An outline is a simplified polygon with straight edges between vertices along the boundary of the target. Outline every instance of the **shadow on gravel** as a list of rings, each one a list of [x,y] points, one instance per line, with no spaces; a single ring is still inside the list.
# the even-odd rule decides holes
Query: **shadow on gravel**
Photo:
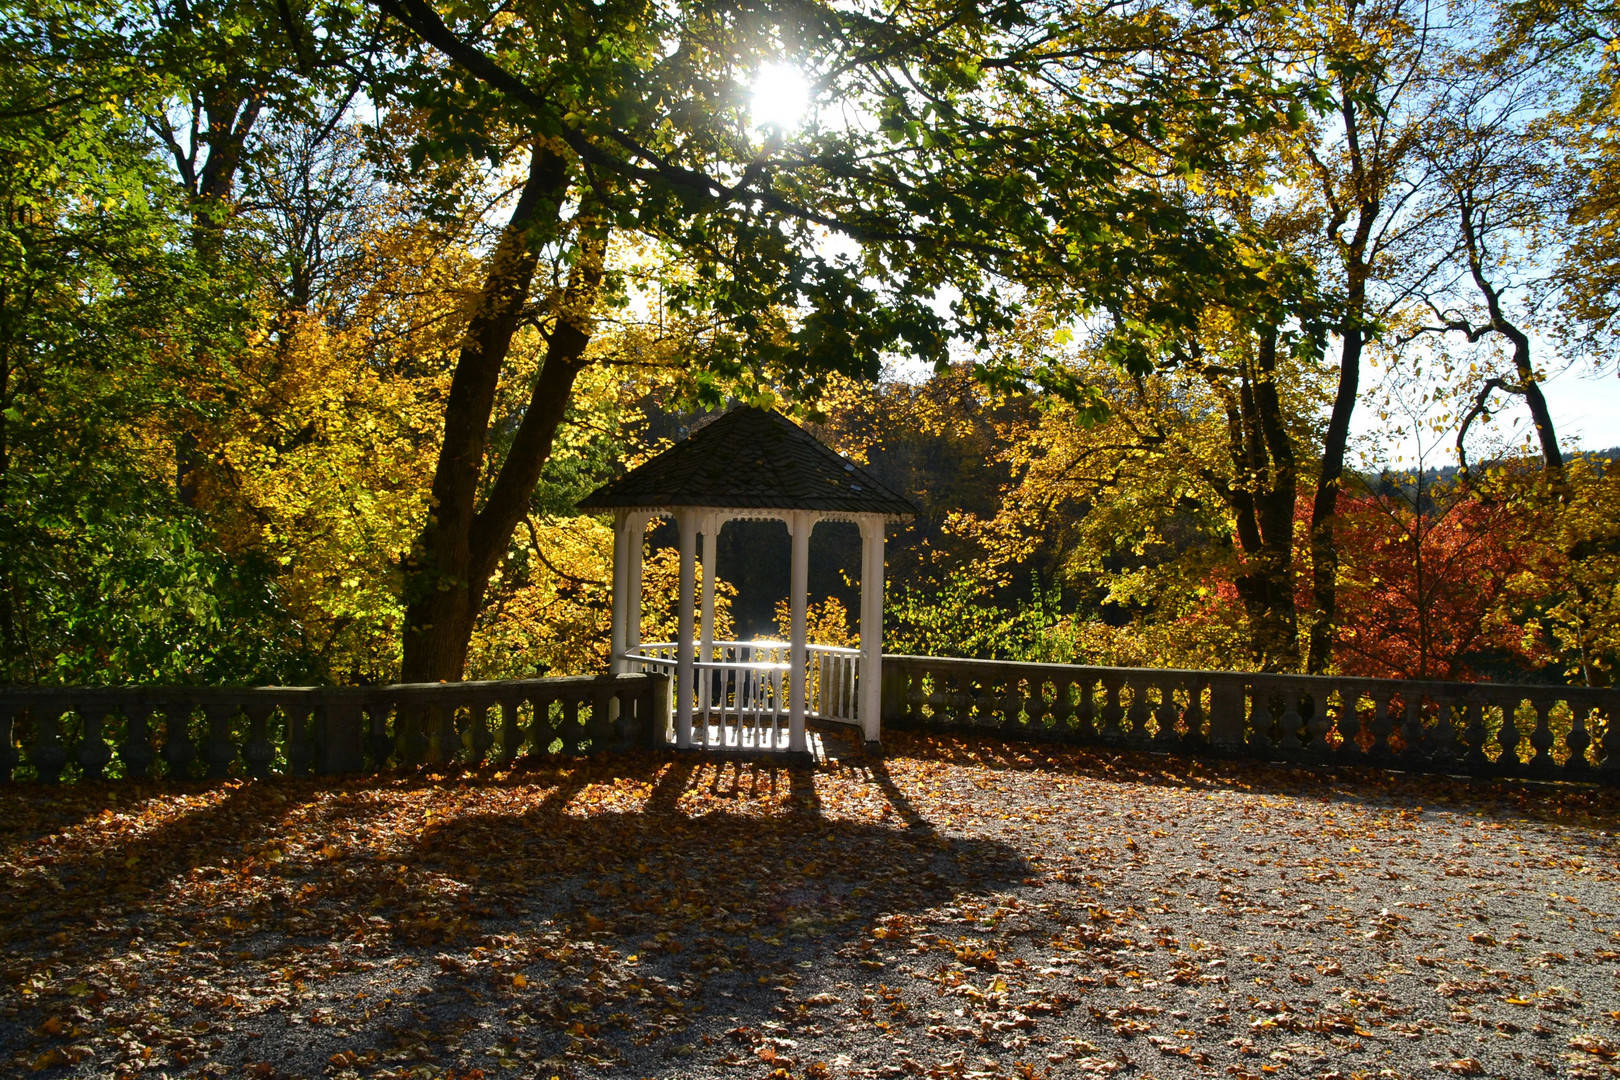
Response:
[[[132,1074],[154,1068],[197,1075],[395,1075],[390,1069],[426,1067],[431,1075],[500,1063],[547,1062],[545,1076],[612,1063],[666,1070],[722,1037],[726,1031],[762,1030],[807,1006],[784,997],[835,958],[881,973],[871,934],[875,922],[1005,887],[1031,872],[1016,849],[994,841],[945,838],[927,826],[877,761],[865,782],[837,788],[887,797],[904,828],[826,815],[812,769],[648,755],[552,763],[506,776],[389,776],[329,783],[280,781],[193,792],[213,799],[139,831],[106,824],[108,836],[79,846],[21,845],[0,897],[7,952],[0,1059],[47,1076]],[[116,788],[120,806],[166,794],[158,784]]]

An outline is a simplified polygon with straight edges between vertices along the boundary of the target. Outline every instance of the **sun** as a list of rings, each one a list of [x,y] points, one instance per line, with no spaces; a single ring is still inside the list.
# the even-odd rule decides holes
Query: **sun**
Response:
[[[790,64],[771,64],[762,67],[754,78],[751,89],[751,104],[752,124],[754,128],[773,127],[785,133],[793,130],[803,121],[810,105],[810,84],[802,71]]]

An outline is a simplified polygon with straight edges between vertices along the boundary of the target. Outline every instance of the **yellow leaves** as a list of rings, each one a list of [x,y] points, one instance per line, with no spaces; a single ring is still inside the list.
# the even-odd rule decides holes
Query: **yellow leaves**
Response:
[[[606,525],[590,517],[530,517],[518,528],[512,563],[491,582],[491,593],[500,597],[497,616],[480,620],[470,642],[468,666],[469,678],[533,677],[541,667],[551,674],[579,674],[606,669],[607,630],[606,617],[612,572],[613,531]],[[662,569],[655,558],[646,565],[644,595],[661,599]],[[644,636],[657,630],[657,620],[644,621]]]

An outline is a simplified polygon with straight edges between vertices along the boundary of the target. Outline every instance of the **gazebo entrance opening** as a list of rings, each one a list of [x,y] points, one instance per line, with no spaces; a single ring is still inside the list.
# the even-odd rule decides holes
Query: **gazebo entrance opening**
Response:
[[[667,741],[680,748],[754,752],[805,752],[807,720],[857,726],[867,742],[878,742],[882,653],[883,551],[885,525],[914,516],[916,508],[785,418],[760,409],[736,408],[697,428],[686,439],[580,502],[581,508],[615,511],[613,671],[662,670],[670,675],[673,699]],[[749,519],[782,519],[791,538],[789,641],[715,641],[713,632],[716,539],[726,521]],[[862,549],[859,650],[807,641],[809,541],[816,523],[827,520],[852,521],[861,529]],[[675,519],[680,553],[678,633],[675,641],[641,642],[642,556],[647,524],[660,515]]]
[[[881,617],[884,523],[879,515],[861,515],[863,547],[859,633],[864,649],[810,642],[807,635],[809,537],[817,523],[826,520],[855,520],[850,516],[801,510],[779,515],[754,512],[700,516],[697,531],[698,552],[689,569],[684,547],[681,562],[680,619],[677,641],[639,642],[639,621],[626,617],[622,670],[666,672],[674,685],[693,688],[687,701],[679,693],[672,703],[670,741],[679,746],[740,751],[803,750],[805,722],[827,722],[859,727],[866,742],[879,741],[878,701],[862,702],[862,691],[876,695],[880,679],[861,680],[862,669],[877,671],[881,663]],[[718,640],[713,636],[718,536],[727,521],[742,518],[779,517],[788,527],[793,543],[789,583],[790,639]],[[630,572],[627,576],[625,614],[639,609],[637,551],[650,516],[641,522],[625,521]],[[681,641],[689,637],[688,618],[696,618],[696,642],[689,677],[682,675]],[[793,707],[794,672],[802,670],[805,695],[801,716]],[[684,540],[681,510],[672,515]],[[695,613],[686,606],[688,594],[695,595]]]

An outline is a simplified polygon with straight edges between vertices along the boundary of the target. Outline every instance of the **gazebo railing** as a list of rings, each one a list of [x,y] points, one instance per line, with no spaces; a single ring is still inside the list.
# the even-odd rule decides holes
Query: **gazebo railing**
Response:
[[[693,740],[698,747],[711,749],[780,750],[788,748],[788,681],[790,646],[784,641],[762,640],[749,642],[715,641],[707,652],[699,647],[694,662]],[[818,721],[851,724],[857,723],[860,653],[856,648],[811,644],[807,646],[807,684],[809,688],[807,718]],[[669,713],[672,719],[664,741],[674,743],[675,692],[678,659],[676,642],[644,643],[625,655],[633,670],[669,675],[671,696]]]

